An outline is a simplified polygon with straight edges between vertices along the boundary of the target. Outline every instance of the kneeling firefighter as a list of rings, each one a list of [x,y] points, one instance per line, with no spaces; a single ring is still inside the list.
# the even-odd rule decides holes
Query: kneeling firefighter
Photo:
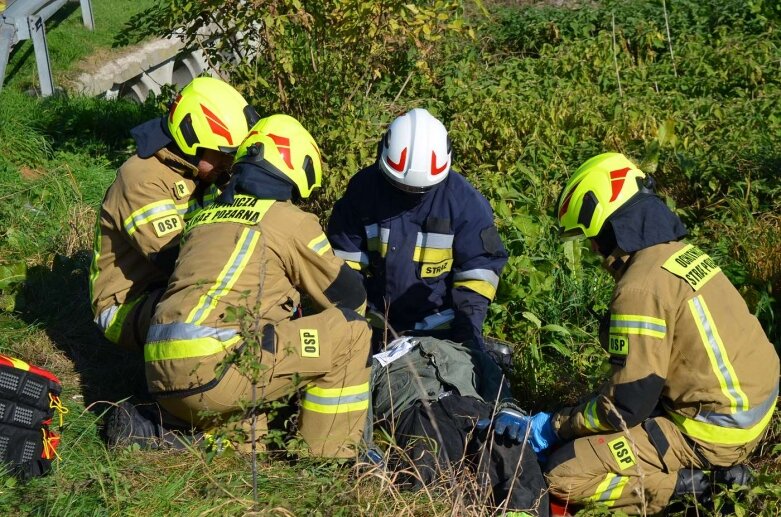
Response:
[[[216,190],[213,186],[229,169],[239,144],[259,118],[253,107],[230,85],[216,78],[198,77],[185,86],[172,104],[167,115],[146,122],[132,129],[131,133],[137,145],[136,153],[119,168],[116,178],[105,194],[98,216],[90,274],[90,296],[96,324],[108,340],[122,348],[140,355],[153,313],[176,261],[180,237],[185,222],[203,206],[212,203]]]
[[[598,501],[633,515],[661,512],[675,494],[708,492],[710,482],[745,481],[748,471],[741,465],[758,444],[772,417],[778,393],[779,358],[759,323],[718,265],[699,247],[680,241],[687,233],[680,220],[653,191],[653,180],[621,154],[605,153],[585,162],[564,187],[558,205],[558,217],[563,238],[589,237],[593,249],[605,258],[604,265],[616,281],[610,306],[609,327],[599,334],[612,362],[612,377],[596,396],[575,407],[520,418],[499,414],[498,419],[521,421],[510,433],[521,440],[526,432],[538,452],[563,442],[550,456],[546,473],[553,496],[572,502]]]
[[[298,209],[290,200],[308,197],[322,182],[321,154],[314,140],[298,121],[286,115],[274,115],[257,122],[239,148],[229,184],[216,202],[188,221],[175,270],[154,315],[144,350],[148,388],[167,411],[204,429],[232,418],[246,416],[245,409],[252,400],[267,401],[279,399],[304,386],[298,428],[314,456],[351,457],[363,430],[369,402],[369,355],[371,331],[362,314],[367,298],[359,276],[334,255],[316,216]],[[256,359],[261,366],[254,379],[231,360],[250,350],[241,331],[243,311],[253,317],[252,330],[259,344]],[[302,290],[323,312],[294,319]]]

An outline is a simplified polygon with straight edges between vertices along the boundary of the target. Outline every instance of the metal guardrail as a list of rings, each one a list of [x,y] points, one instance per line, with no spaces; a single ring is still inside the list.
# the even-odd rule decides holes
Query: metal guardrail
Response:
[[[41,91],[42,96],[48,96],[54,94],[54,86],[45,31],[45,22],[67,3],[78,1],[81,7],[83,24],[90,30],[94,30],[94,23],[92,11],[91,0],[6,0],[5,10],[0,13],[0,91],[2,88],[9,57],[14,46],[20,41],[32,39]]]

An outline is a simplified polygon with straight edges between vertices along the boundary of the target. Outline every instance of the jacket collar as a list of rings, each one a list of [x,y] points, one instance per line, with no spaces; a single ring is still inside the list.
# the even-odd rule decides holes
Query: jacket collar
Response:
[[[231,170],[232,174],[229,182],[225,187],[219,198],[220,203],[232,203],[236,194],[248,194],[261,199],[272,199],[280,201],[285,201],[293,199],[295,193],[293,184],[264,171],[262,166],[255,164],[243,162],[235,163]]]
[[[140,158],[148,158],[152,156],[159,150],[164,148],[173,142],[173,140],[168,130],[165,116],[149,120],[131,129],[130,133],[136,143],[137,153]]]
[[[162,148],[155,152],[154,155],[160,162],[181,175],[188,178],[197,179],[198,172],[198,168],[193,165],[185,159],[166,148]]]
[[[679,217],[670,210],[660,198],[655,195],[645,194],[639,194],[609,217],[608,222],[612,227],[618,248],[630,253],[662,243],[680,240],[688,233]]]

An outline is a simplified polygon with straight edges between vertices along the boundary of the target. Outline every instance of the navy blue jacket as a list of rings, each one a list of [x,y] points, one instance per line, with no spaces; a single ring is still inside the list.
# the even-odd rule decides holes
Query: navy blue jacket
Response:
[[[344,195],[334,206],[327,230],[328,236],[335,253],[364,275],[370,308],[388,315],[390,325],[398,332],[422,327],[423,319],[435,313],[453,309],[454,315],[447,337],[460,342],[472,339],[482,348],[482,327],[490,301],[494,298],[501,271],[507,260],[507,254],[494,224],[492,210],[487,200],[459,174],[451,170],[446,180],[424,194],[408,194],[394,187],[374,164],[358,172],[350,181]]]

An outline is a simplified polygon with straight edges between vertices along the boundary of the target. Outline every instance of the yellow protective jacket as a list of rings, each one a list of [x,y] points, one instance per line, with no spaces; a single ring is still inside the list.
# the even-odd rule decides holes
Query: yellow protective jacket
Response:
[[[188,222],[175,270],[154,315],[144,350],[147,380],[151,392],[183,395],[207,390],[219,383],[223,370],[215,371],[226,354],[243,343],[240,333],[243,313],[259,317],[252,327],[259,332],[265,327],[293,317],[300,300],[299,290],[307,294],[319,308],[336,306],[363,312],[367,297],[360,276],[335,255],[316,217],[298,208],[289,201],[267,200],[248,195],[236,195],[232,204],[217,203],[205,208]]]
[[[637,426],[655,410],[662,410],[690,440],[712,450],[716,447],[742,447],[758,439],[770,421],[778,394],[779,362],[777,353],[739,293],[712,259],[697,247],[679,241],[652,246],[620,259],[627,262],[615,275],[617,280],[610,307],[610,325],[607,345],[613,369],[611,378],[596,397],[576,407],[565,408],[553,414],[554,427],[561,438],[567,440],[586,435]]]
[[[131,157],[119,169],[115,180],[105,195],[97,221],[92,264],[90,270],[90,294],[95,321],[112,341],[117,341],[113,333],[118,333],[122,327],[123,307],[127,308],[143,294],[154,288],[164,287],[173,268],[180,235],[184,227],[184,221],[200,207],[200,203],[209,203],[215,192],[211,188],[205,196],[200,193],[194,175],[198,169],[166,149],[161,149],[149,158]]]

